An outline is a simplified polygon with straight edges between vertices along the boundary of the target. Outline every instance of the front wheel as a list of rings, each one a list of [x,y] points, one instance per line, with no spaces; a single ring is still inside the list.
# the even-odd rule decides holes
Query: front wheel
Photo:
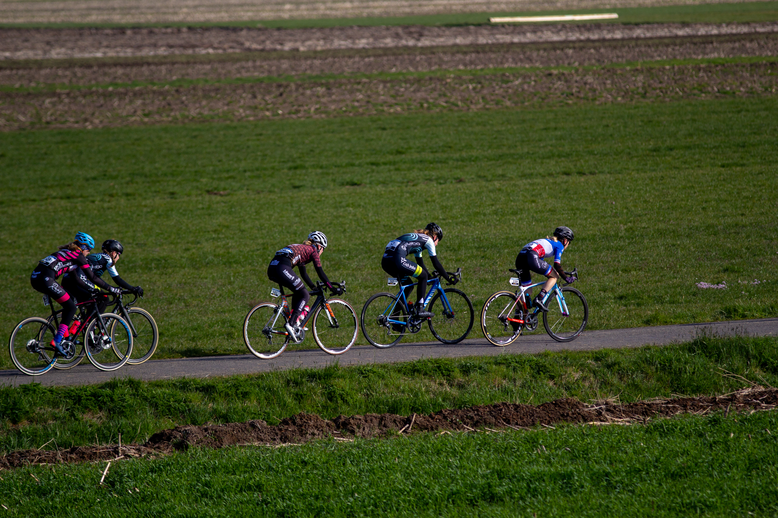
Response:
[[[427,309],[435,315],[428,322],[430,330],[437,340],[446,344],[457,344],[467,337],[472,328],[474,320],[474,310],[471,302],[464,292],[453,288],[446,288],[442,292],[437,292],[429,304]]]
[[[516,294],[509,291],[499,291],[490,296],[485,303],[481,313],[480,323],[483,334],[490,343],[499,347],[503,347],[512,343],[521,335],[522,325],[519,321],[523,320],[521,310],[523,309],[517,299]]]
[[[561,342],[571,341],[578,337],[584,329],[588,321],[588,304],[582,293],[573,287],[560,288],[563,297],[559,297],[559,291],[554,290],[545,302],[549,310],[543,313],[543,323],[548,334],[555,340]]]
[[[13,362],[18,369],[25,374],[32,376],[41,375],[50,370],[55,363],[53,348],[49,345],[56,335],[56,329],[44,319],[36,317],[31,317],[20,322],[15,328],[11,335],[9,343],[10,355]]]
[[[132,352],[133,339],[129,324],[119,315],[112,313],[103,313],[93,320],[86,329],[84,337],[86,354],[91,363],[100,370],[108,372],[117,370],[123,366],[131,356]]]
[[[360,321],[363,334],[370,344],[379,348],[388,348],[398,343],[402,338],[406,330],[408,319],[408,313],[405,304],[401,301],[397,301],[397,297],[389,293],[384,292],[375,294],[369,298],[362,309]]]
[[[128,359],[127,363],[131,365],[138,365],[143,363],[150,359],[155,352],[158,344],[159,336],[158,326],[150,313],[142,308],[130,308],[127,312],[131,331],[133,335],[133,341],[132,356]]]
[[[288,345],[290,338],[284,326],[287,320],[282,310],[282,306],[271,303],[262,303],[253,308],[245,318],[243,328],[243,337],[247,347],[253,355],[261,359],[271,359],[280,355]]]
[[[313,317],[313,332],[316,343],[323,351],[333,355],[339,355],[349,350],[356,340],[357,336],[357,318],[354,310],[346,301],[339,299],[329,299],[320,306]]]

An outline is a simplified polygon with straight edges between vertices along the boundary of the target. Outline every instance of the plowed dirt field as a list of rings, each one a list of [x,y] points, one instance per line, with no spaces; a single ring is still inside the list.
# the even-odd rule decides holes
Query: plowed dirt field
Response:
[[[40,128],[92,127],[172,123],[348,116],[427,111],[465,111],[498,108],[583,103],[645,102],[775,95],[778,84],[778,23],[694,24],[428,27],[355,27],[316,29],[56,29],[36,30],[0,29],[0,131]],[[699,63],[692,60],[735,57],[755,58],[742,63],[715,62]]]

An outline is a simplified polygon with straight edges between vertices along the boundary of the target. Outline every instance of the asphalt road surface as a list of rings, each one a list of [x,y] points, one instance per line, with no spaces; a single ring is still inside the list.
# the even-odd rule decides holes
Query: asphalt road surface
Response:
[[[520,337],[515,343],[503,348],[492,346],[481,335],[476,323],[471,335],[475,337],[456,345],[445,345],[438,342],[412,343],[409,336],[392,348],[380,350],[371,346],[354,347],[343,355],[338,357],[329,355],[318,349],[282,353],[277,359],[261,360],[249,354],[228,356],[158,360],[151,360],[139,366],[128,366],[111,373],[98,371],[85,359],[82,365],[68,371],[51,371],[43,376],[33,377],[22,374],[15,370],[0,371],[0,386],[15,386],[35,382],[48,386],[64,386],[98,384],[116,378],[133,378],[146,381],[187,377],[202,378],[249,374],[295,368],[322,368],[337,362],[342,366],[365,364],[405,362],[425,358],[481,356],[492,356],[504,354],[528,354],[560,350],[581,351],[614,348],[627,348],[648,345],[662,346],[691,340],[700,333],[715,335],[778,336],[778,318],[650,327],[585,332],[571,343],[558,343],[542,332]]]

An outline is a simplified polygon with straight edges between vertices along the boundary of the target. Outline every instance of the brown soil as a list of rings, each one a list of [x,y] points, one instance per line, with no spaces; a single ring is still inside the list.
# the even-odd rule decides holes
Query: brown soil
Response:
[[[380,438],[397,434],[452,431],[477,433],[485,431],[527,429],[540,426],[547,427],[565,423],[597,425],[645,423],[649,420],[691,413],[703,415],[708,413],[720,411],[725,413],[775,409],[778,404],[778,389],[755,388],[717,397],[702,397],[644,401],[628,404],[604,402],[588,406],[575,399],[562,399],[536,406],[520,404],[500,403],[454,410],[444,410],[428,415],[401,416],[392,414],[373,414],[339,417],[329,420],[310,414],[302,413],[283,420],[277,425],[269,425],[261,420],[210,426],[182,426],[156,433],[144,444],[79,447],[62,450],[28,450],[12,452],[0,459],[0,468],[11,469],[32,464],[55,464],[143,457],[166,454],[191,447],[221,448],[238,445],[267,445],[272,446],[303,443],[312,440],[330,438],[345,440],[356,438]]]
[[[655,68],[633,64],[659,60],[740,57],[770,57],[778,55],[778,23],[761,24],[619,25],[578,25],[515,27],[398,27],[285,30],[238,29],[36,30],[0,29],[0,81],[0,131],[40,128],[90,127],[169,123],[323,117],[431,111],[460,111],[570,103],[606,103],[774,95],[778,88],[778,63],[769,59],[747,64],[694,64]],[[381,73],[411,73],[436,71],[433,75],[380,76]],[[563,67],[571,69],[548,71],[529,67]],[[599,68],[604,65],[629,63],[633,66]],[[504,74],[493,69],[512,68]]]

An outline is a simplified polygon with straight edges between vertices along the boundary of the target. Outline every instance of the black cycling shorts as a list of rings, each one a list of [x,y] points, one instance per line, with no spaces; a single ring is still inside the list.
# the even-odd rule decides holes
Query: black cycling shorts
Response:
[[[390,275],[401,279],[405,277],[410,277],[417,278],[422,272],[421,266],[408,260],[406,256],[402,255],[384,254],[382,261],[382,268]]]
[[[520,281],[523,287],[531,284],[531,271],[546,276],[552,271],[552,266],[540,258],[536,252],[532,251],[522,250],[518,255],[516,259],[516,269],[520,270]]]

